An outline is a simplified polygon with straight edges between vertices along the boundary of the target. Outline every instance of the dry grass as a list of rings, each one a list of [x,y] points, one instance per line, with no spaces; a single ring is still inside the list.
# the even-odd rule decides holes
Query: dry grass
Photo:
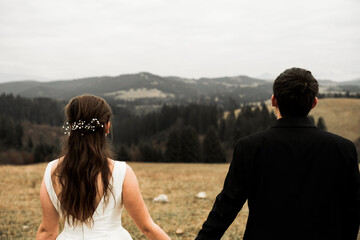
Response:
[[[325,99],[319,99],[318,105],[310,113],[316,120],[322,116],[329,131],[349,139],[353,141],[360,137],[360,99],[350,99],[329,98]]]
[[[314,118],[317,123],[319,117],[323,117],[328,131],[339,135],[347,138],[352,141],[356,141],[360,136],[360,99],[336,98],[327,98],[323,99],[320,99],[317,105],[310,113]],[[269,107],[269,111],[273,111],[270,100],[265,103]]]
[[[39,197],[39,193],[43,172],[45,169],[45,164],[40,165],[22,166],[0,166],[0,239],[34,239],[38,226],[41,220],[41,211]]]
[[[336,98],[327,98],[323,99],[319,99],[319,103],[310,113],[314,118],[317,123],[319,117],[323,117],[328,131],[339,135],[349,139],[352,141],[356,141],[360,136],[360,99]],[[270,99],[264,103],[268,106],[269,111],[273,111]],[[240,108],[234,111],[236,116],[240,113]],[[227,118],[228,112],[224,112],[224,118]]]
[[[159,225],[174,239],[194,239],[202,224],[206,218],[212,206],[214,199],[221,189],[229,164],[216,164],[212,165],[198,164],[164,164],[130,163],[138,178],[141,190],[147,206],[155,222]],[[46,165],[41,164],[26,166],[0,166],[0,239],[34,239],[38,227],[41,221],[41,209],[39,199],[39,191],[42,178]],[[222,239],[242,239],[248,213],[246,205]],[[134,239],[146,239],[139,231],[124,210],[123,217],[123,226],[127,229]],[[169,197],[169,203],[153,203],[152,199],[162,193]],[[194,196],[200,191],[206,191],[208,199],[198,199]],[[183,229],[183,234],[179,235],[175,233],[177,229]]]

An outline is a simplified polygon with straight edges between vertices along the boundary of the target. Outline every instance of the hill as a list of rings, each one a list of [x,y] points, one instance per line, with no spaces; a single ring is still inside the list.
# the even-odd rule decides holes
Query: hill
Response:
[[[354,142],[360,137],[360,99],[338,98],[327,98],[323,99],[319,99],[319,104],[308,114],[313,116],[316,122],[318,121],[319,117],[323,117],[328,131],[344,137]],[[267,105],[270,111],[274,110],[272,109],[270,101],[266,101]]]
[[[328,98],[326,99],[319,99],[318,105],[309,113],[317,120],[321,115],[324,119],[327,127],[329,131],[354,141],[360,137],[360,99],[333,98]]]
[[[142,73],[120,75],[112,77],[108,76],[83,78],[81,79],[46,82],[28,81],[10,82],[0,84],[0,93],[12,94],[30,98],[43,97],[66,101],[75,96],[87,93],[97,95],[105,98],[109,101],[118,104],[151,110],[165,103],[172,104],[186,104],[191,102],[206,103],[215,103],[221,106],[227,106],[230,98],[240,103],[247,103],[267,100],[272,95],[272,81],[263,80],[242,75],[230,77],[208,78],[190,79],[173,76],[169,77],[158,76],[147,72],[141,72]],[[345,94],[347,93],[351,95],[360,94],[360,80],[355,80],[341,83],[328,80],[319,80],[321,94]]]
[[[323,117],[328,131],[344,137],[354,142],[360,137],[360,99],[346,98],[326,98],[320,99],[318,105],[308,114],[313,116],[316,122],[318,121],[319,117]],[[273,111],[270,100],[265,102],[268,107],[269,111]],[[236,109],[234,114],[238,115],[240,113],[240,109]],[[225,111],[224,115],[225,119],[229,113]]]
[[[163,77],[149,73],[143,72],[144,73],[122,75],[113,77],[94,77],[64,81],[43,82],[27,81],[4,83],[0,84],[0,93],[11,93],[25,97],[45,97],[54,98],[60,100],[67,100],[74,96],[86,93],[93,94],[117,101],[125,100],[130,101],[141,99],[155,99],[164,101],[183,100],[187,101],[196,99],[201,96],[211,97],[232,96],[235,98],[242,98],[247,101],[260,100],[269,94],[270,87],[270,83],[266,81],[245,76],[214,78],[189,79],[177,77]]]

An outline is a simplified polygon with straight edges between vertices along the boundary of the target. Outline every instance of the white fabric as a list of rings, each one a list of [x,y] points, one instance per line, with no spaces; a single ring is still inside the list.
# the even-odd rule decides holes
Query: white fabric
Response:
[[[101,200],[93,216],[94,223],[92,228],[88,228],[85,224],[74,227],[68,225],[65,220],[65,225],[63,230],[57,238],[57,240],[77,240],[81,239],[92,240],[98,239],[109,240],[132,240],[130,234],[121,226],[121,215],[123,207],[122,198],[122,188],[126,170],[126,162],[114,161],[114,166],[111,183],[113,187],[112,192],[113,190],[114,198],[110,193],[108,204],[105,206],[103,197]],[[45,183],[47,191],[54,206],[58,213],[61,214],[60,207],[60,203],[54,190],[51,178],[51,171],[52,165],[56,160],[52,160],[47,166],[45,173]]]

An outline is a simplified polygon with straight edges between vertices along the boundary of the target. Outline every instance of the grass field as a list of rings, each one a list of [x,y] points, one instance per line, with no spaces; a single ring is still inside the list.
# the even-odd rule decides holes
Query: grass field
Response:
[[[347,138],[352,141],[356,141],[360,136],[360,99],[340,98],[323,98],[325,99],[320,99],[316,107],[311,110],[309,114],[313,116],[317,123],[319,117],[323,117],[327,126],[327,130],[331,132]],[[266,102],[268,107],[269,111],[273,111],[270,100]]]
[[[216,164],[212,165],[198,164],[164,164],[130,163],[138,178],[142,193],[147,206],[155,222],[159,225],[169,234],[172,239],[194,239],[202,224],[206,218],[212,206],[214,199],[221,189],[229,164]],[[34,239],[42,217],[39,199],[39,190],[46,163],[26,166],[0,166],[0,239]],[[222,239],[242,239],[248,213],[248,209],[246,205]],[[125,211],[123,215],[123,225],[129,232],[134,239],[146,239],[139,231]],[[169,198],[169,203],[155,203],[151,200],[160,194],[166,194]],[[194,196],[200,191],[205,191],[209,196],[205,199],[199,199]],[[184,230],[182,234],[175,234],[178,229]]]
[[[315,119],[317,121],[319,117],[323,117],[329,131],[354,141],[360,137],[360,99],[332,98],[327,98],[325,99],[320,99],[318,104],[310,113]]]
[[[360,99],[340,98],[323,98],[325,99],[320,99],[317,105],[309,114],[313,116],[317,123],[319,117],[323,117],[327,126],[327,130],[331,132],[347,138],[352,141],[356,141],[360,136]],[[264,103],[268,106],[268,111],[273,111],[270,99]],[[234,111],[236,115],[240,113],[240,108]],[[228,114],[229,113],[225,111],[224,115],[225,119]]]

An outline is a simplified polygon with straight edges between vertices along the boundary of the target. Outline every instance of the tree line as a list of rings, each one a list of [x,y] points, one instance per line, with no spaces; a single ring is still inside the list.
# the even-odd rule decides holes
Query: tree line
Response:
[[[58,152],[59,146],[54,142],[47,142],[41,139],[39,142],[34,142],[32,138],[24,139],[24,122],[27,121],[33,124],[43,124],[53,126],[60,126],[63,121],[63,108],[66,103],[47,98],[37,98],[31,99],[25,98],[11,94],[0,94],[0,164],[18,164],[33,163],[51,160],[52,157]],[[45,136],[48,133],[44,132]]]
[[[338,92],[330,93],[320,93],[316,96],[319,98],[360,98],[360,93],[358,92],[354,93],[350,93],[350,91],[346,91],[345,93]]]
[[[208,163],[225,162],[230,160],[227,152],[231,151],[236,139],[263,130],[271,125],[276,119],[275,115],[268,110],[267,106],[263,102],[259,105],[244,105],[235,111],[235,107],[231,112],[225,112],[220,108],[215,105],[201,105],[193,103],[185,106],[172,106],[164,105],[159,111],[140,116],[135,115],[122,109],[114,112],[114,143],[122,143],[118,150],[118,155],[126,159],[132,158],[140,161],[163,162],[204,162]],[[117,120],[120,115],[122,120]]]
[[[165,104],[157,111],[150,112],[142,115],[138,115],[128,109],[116,106],[110,103],[114,114],[112,121],[113,128],[110,133],[114,150],[119,160],[130,161],[165,162],[196,162],[213,163],[230,161],[231,151],[236,140],[240,138],[268,128],[277,119],[271,110],[270,112],[264,103],[258,104],[244,104],[240,106],[234,99],[229,112],[214,104],[201,104],[191,103],[187,105],[169,105]],[[56,125],[60,130],[64,117],[63,109],[66,103],[47,98],[29,99],[11,95],[1,94],[0,99],[0,163],[32,163],[52,160],[59,151],[60,139],[53,142],[41,141],[33,141],[31,137],[24,139],[23,121],[28,121],[35,124]],[[324,120],[319,118],[318,124],[326,128]]]
[[[28,120],[29,121],[38,124],[47,124],[53,126],[58,126],[62,124],[64,117],[63,113],[63,109],[66,103],[62,101],[59,101],[48,98],[35,98],[31,99],[18,96],[14,96],[13,94],[0,94],[0,104],[1,114],[9,117],[18,121]]]
[[[113,124],[114,133],[113,136],[114,142],[119,143],[123,143],[128,145],[137,144],[143,140],[152,137],[162,137],[160,135],[166,131],[171,127],[175,125],[180,126],[191,126],[196,129],[197,133],[204,134],[211,125],[217,127],[219,116],[224,113],[215,105],[201,105],[192,103],[185,106],[179,106],[175,105],[173,106],[163,105],[159,111],[156,111],[140,116],[133,113],[127,109],[114,106],[112,106],[114,115]]]

